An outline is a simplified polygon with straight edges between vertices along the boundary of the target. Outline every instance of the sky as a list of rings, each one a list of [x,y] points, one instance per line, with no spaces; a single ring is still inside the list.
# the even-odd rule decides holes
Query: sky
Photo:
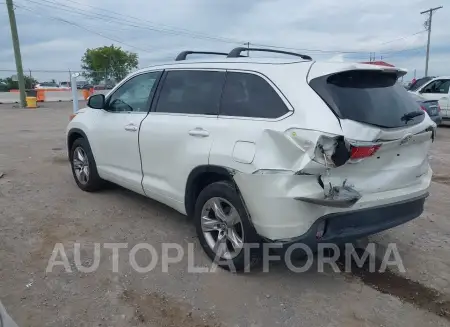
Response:
[[[69,80],[69,71],[80,71],[80,60],[86,49],[113,44],[139,54],[139,68],[163,61],[172,61],[180,50],[228,51],[237,46],[244,46],[247,41],[251,46],[262,45],[292,48],[297,52],[310,55],[316,60],[347,61],[369,61],[370,52],[374,52],[377,60],[383,60],[408,70],[405,79],[412,79],[415,71],[417,77],[424,76],[427,35],[424,25],[427,16],[419,13],[432,7],[445,6],[433,14],[429,71],[429,75],[450,75],[450,0],[236,0],[14,0],[24,71],[41,81],[53,78],[59,81]],[[15,66],[8,18],[5,0],[0,0],[0,78],[14,74]]]

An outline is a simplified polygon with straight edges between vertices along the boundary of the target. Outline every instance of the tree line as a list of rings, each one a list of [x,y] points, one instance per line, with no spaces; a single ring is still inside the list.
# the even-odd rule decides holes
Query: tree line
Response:
[[[135,53],[123,50],[121,49],[123,48],[112,45],[90,49],[88,48],[81,59],[81,67],[83,70],[83,76],[91,83],[95,85],[100,83],[111,84],[111,83],[115,84],[124,78],[134,69],[138,68],[138,55]],[[4,92],[13,89],[19,89],[18,83],[12,75],[11,77],[0,79],[0,91]],[[24,76],[26,89],[33,89],[38,82],[35,78],[28,76]]]

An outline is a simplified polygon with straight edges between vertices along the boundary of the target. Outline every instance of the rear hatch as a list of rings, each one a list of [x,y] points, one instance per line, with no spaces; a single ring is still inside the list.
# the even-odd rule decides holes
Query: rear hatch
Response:
[[[323,185],[332,187],[350,185],[362,195],[404,188],[422,183],[422,177],[429,173],[428,152],[434,136],[435,125],[403,87],[397,83],[398,77],[404,75],[404,71],[396,68],[359,64],[313,63],[307,80],[311,87],[321,98],[338,119],[343,133],[342,146],[336,147],[331,151],[316,154],[316,162],[323,155],[323,160],[330,168],[324,178]],[[338,158],[337,154],[339,147],[342,155]],[[342,151],[344,147],[349,151]]]

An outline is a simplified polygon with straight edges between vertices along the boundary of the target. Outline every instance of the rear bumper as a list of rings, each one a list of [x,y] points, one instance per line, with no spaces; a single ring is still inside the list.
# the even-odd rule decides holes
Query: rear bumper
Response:
[[[389,229],[407,222],[418,217],[422,214],[425,200],[429,193],[425,193],[419,197],[387,205],[346,212],[330,214],[322,217],[317,220],[304,235],[285,243],[285,245],[293,243],[303,243],[313,248],[319,243],[336,243],[336,244],[348,242]],[[322,237],[316,238],[317,232],[320,226],[325,228]]]
[[[361,237],[395,226],[419,216],[423,209],[423,199],[427,197],[432,175],[432,169],[426,164],[423,175],[411,177],[409,185],[401,188],[389,190],[368,189],[367,183],[374,187],[375,181],[367,178],[360,187],[365,187],[365,191],[361,193],[361,197],[356,203],[349,207],[338,207],[304,201],[300,198],[319,198],[324,191],[319,184],[315,175],[299,175],[277,174],[269,175],[235,174],[234,179],[241,193],[256,231],[264,238],[270,241],[288,242],[299,239],[307,238],[310,231],[316,229],[321,220],[327,219],[330,236],[335,234],[341,234],[353,237]],[[421,203],[421,207],[410,212],[408,210],[408,205],[399,205],[403,203],[415,203],[416,199]],[[351,231],[357,220],[361,220],[359,230]],[[378,214],[382,215],[379,220],[375,219]],[[404,215],[399,211],[406,210]],[[364,223],[368,218],[367,227]],[[343,231],[338,233],[331,231]],[[347,224],[349,229],[345,230]]]

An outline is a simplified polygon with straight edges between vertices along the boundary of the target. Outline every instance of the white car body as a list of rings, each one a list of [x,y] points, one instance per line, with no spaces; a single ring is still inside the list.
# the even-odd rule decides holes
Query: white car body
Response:
[[[183,214],[191,214],[187,200],[190,176],[199,167],[218,167],[226,169],[236,183],[255,229],[262,238],[272,241],[290,242],[304,237],[320,219],[343,213],[356,213],[372,208],[381,208],[418,199],[422,201],[416,214],[410,213],[395,223],[385,222],[370,232],[382,230],[414,218],[423,211],[423,199],[427,196],[432,174],[428,161],[428,153],[436,126],[426,114],[418,124],[395,128],[383,128],[347,119],[339,119],[308,83],[317,77],[340,72],[360,70],[404,74],[398,69],[363,64],[331,63],[278,59],[239,58],[213,61],[184,61],[146,68],[132,74],[110,91],[106,98],[110,97],[130,79],[143,73],[182,70],[233,72],[242,72],[259,76],[269,84],[282,100],[288,111],[283,116],[271,119],[260,118],[156,112],[124,112],[116,113],[88,108],[81,109],[67,127],[69,147],[73,133],[83,134],[89,141],[100,177],[166,204]],[[324,161],[317,149],[318,143],[326,151],[327,137],[343,139],[348,144],[368,146],[382,145],[374,155],[362,159],[350,160],[338,167]],[[333,190],[344,195],[347,190],[359,195],[355,203],[340,203],[340,194],[333,199],[329,196]]]
[[[35,89],[57,89],[61,88],[60,86],[55,83],[49,83],[43,82],[45,83],[40,83],[35,85]]]
[[[443,119],[450,120],[450,76],[441,76],[433,79],[429,81],[420,87],[416,90],[411,92],[419,95],[428,100],[434,100],[439,101],[439,105],[441,109],[441,114]]]

